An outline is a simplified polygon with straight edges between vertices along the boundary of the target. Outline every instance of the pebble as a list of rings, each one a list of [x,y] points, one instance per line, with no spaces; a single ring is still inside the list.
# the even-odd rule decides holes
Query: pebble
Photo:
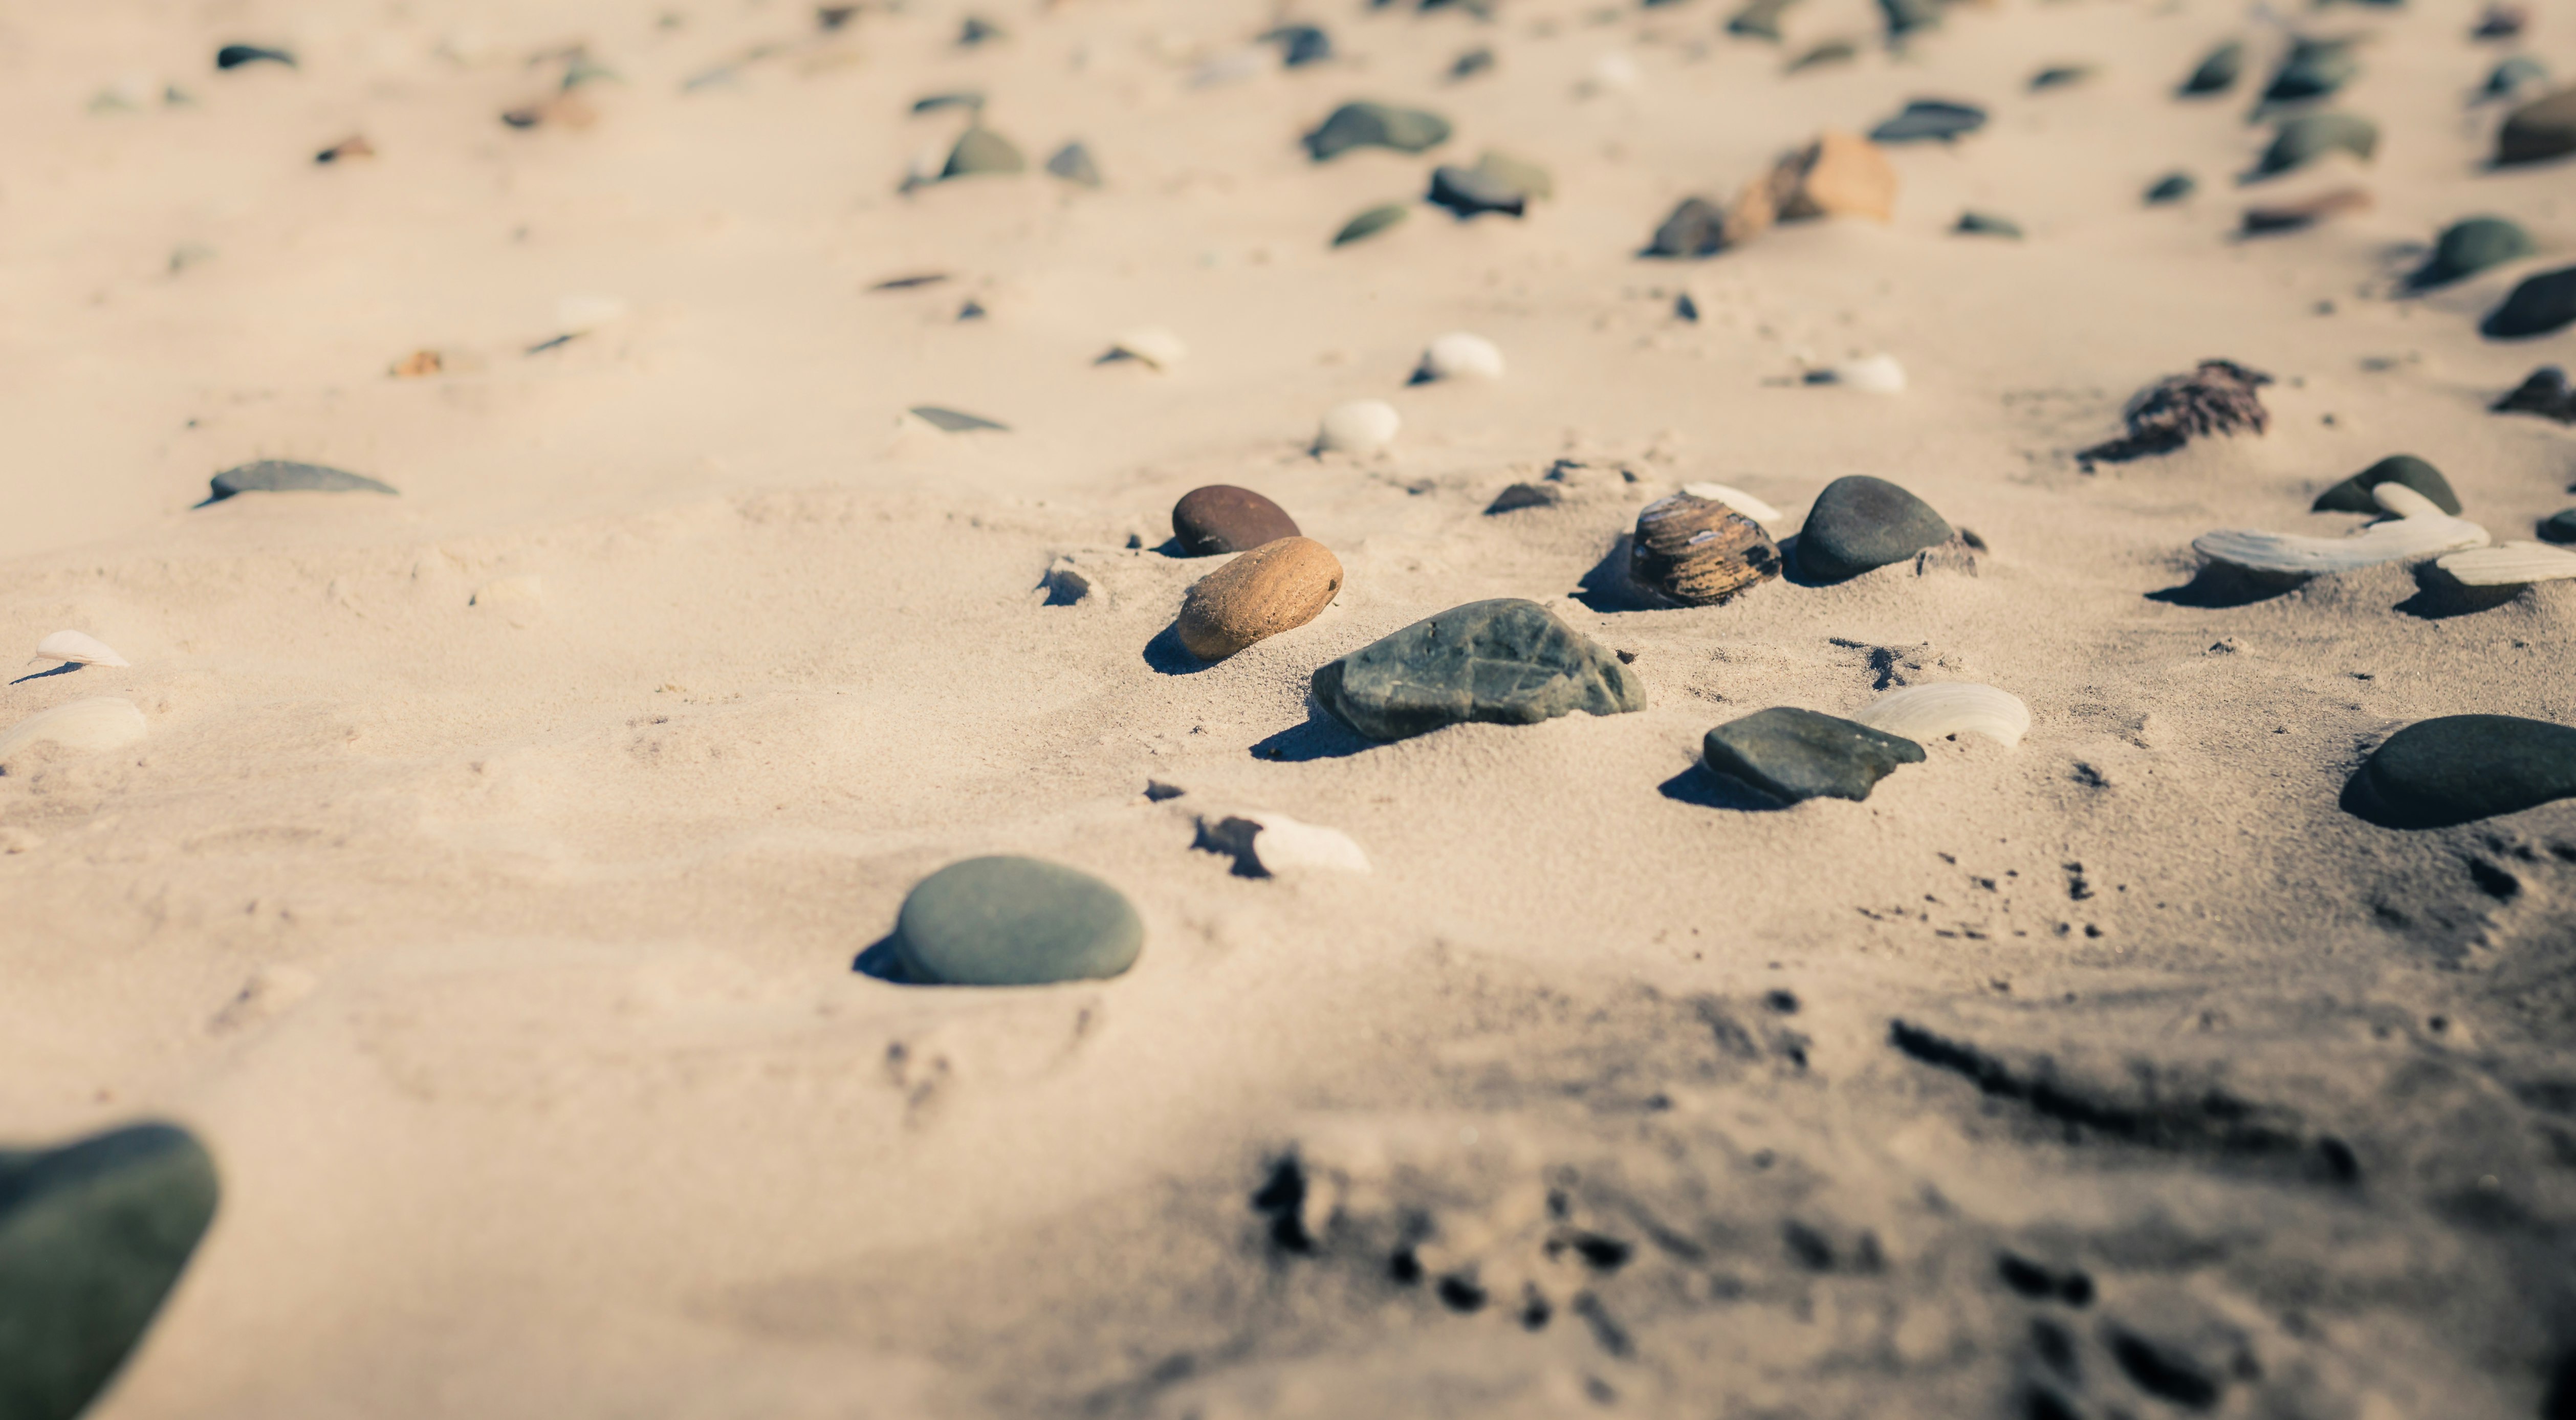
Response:
[[[75,630],[62,630],[41,639],[36,649],[36,659],[53,661],[64,664],[95,665],[111,668],[128,668],[131,663],[114,650],[95,638]]]
[[[222,46],[217,52],[215,63],[218,70],[228,70],[255,63],[275,63],[291,68],[297,67],[297,60],[291,52],[283,49],[236,43]]]
[[[2232,89],[2242,74],[2245,52],[2243,42],[2229,41],[2212,50],[2185,80],[2180,91],[2186,95],[2214,95]]]
[[[2426,289],[2456,282],[2489,269],[2533,254],[2538,248],[2523,227],[2502,217],[2480,216],[2454,223],[2439,234],[2434,250],[2424,265],[2408,278],[2416,289]]]
[[[1188,348],[1178,335],[1163,327],[1146,327],[1123,332],[1115,338],[1104,360],[1134,360],[1158,371],[1169,371],[1187,359]]]
[[[1092,155],[1082,142],[1068,142],[1046,161],[1045,170],[1051,175],[1082,187],[1097,189],[1103,185],[1103,180]]]
[[[916,116],[953,108],[961,108],[979,113],[986,103],[985,96],[981,91],[966,90],[938,93],[919,98],[912,104],[910,112]]]
[[[180,1278],[217,1211],[221,1189],[214,1163],[201,1143],[180,1127],[154,1123],[115,1129],[48,1150],[0,1153],[0,1407],[15,1420],[70,1420],[84,1412],[120,1370]]]
[[[1801,572],[1820,581],[1839,582],[1877,568],[1911,560],[1918,552],[1949,542],[1955,531],[1931,506],[1896,484],[1866,475],[1840,477],[1825,488],[1809,511],[1798,541],[1797,558]]]
[[[1208,662],[1219,661],[1271,636],[1303,626],[1320,614],[1341,588],[1344,573],[1337,559],[1322,543],[1300,536],[1287,536],[1241,554],[1188,589],[1176,623],[1178,637],[1192,654]]]
[[[1131,968],[1142,948],[1145,928],[1133,905],[1115,887],[1089,874],[1053,863],[1017,855],[968,859],[939,870],[915,886],[902,905],[894,937],[896,957],[912,980],[933,985],[1032,985],[1114,977]]]
[[[2302,230],[2327,219],[2368,211],[2374,204],[2370,193],[2360,188],[2344,187],[2298,200],[2250,207],[2243,213],[2241,230],[2246,235],[2276,234]]]
[[[1401,427],[1400,415],[1392,406],[1377,400],[1357,400],[1336,406],[1323,417],[1314,446],[1316,452],[1372,453],[1383,449],[1392,443]]]
[[[2331,511],[2381,515],[2384,509],[2369,491],[2383,484],[2396,483],[2421,493],[2446,515],[2458,516],[2463,511],[2459,499],[2438,468],[2417,456],[2402,454],[2385,458],[2321,493],[2312,505],[2312,511]]]
[[[1300,822],[1283,814],[1258,812],[1227,816],[1215,822],[1200,818],[1198,846],[1235,858],[1237,874],[1249,877],[1279,877],[1309,869],[1366,874],[1373,870],[1364,852],[1355,841],[1336,829]]]
[[[1442,165],[1434,169],[1427,198],[1431,204],[1448,209],[1462,219],[1490,212],[1519,217],[1526,213],[1527,195],[1471,168]]]
[[[2576,729],[2550,722],[2502,715],[2472,714],[2428,719],[2400,729],[2368,757],[2359,773],[2365,787],[2392,819],[2407,827],[2448,826],[2497,816],[2576,796]]]
[[[999,24],[981,16],[969,15],[962,20],[957,41],[958,47],[972,47],[1004,38],[1008,34]]]
[[[1711,772],[1740,781],[1770,797],[1791,804],[1823,796],[1864,801],[1879,780],[1903,765],[1923,762],[1927,755],[1918,743],[1847,720],[1795,707],[1772,707],[1713,728],[1703,739],[1703,761]]]
[[[911,407],[909,413],[943,432],[1008,431],[1008,425],[974,414],[938,406],[923,405]]]
[[[1329,714],[1371,740],[1396,740],[1465,722],[1532,724],[1577,711],[1601,715],[1642,711],[1648,702],[1643,685],[1615,653],[1579,633],[1536,602],[1508,598],[1469,603],[1425,619],[1318,669],[1311,680],[1315,698]]]
[[[2176,171],[2161,178],[2146,191],[2144,200],[2151,205],[2167,204],[2189,198],[2196,190],[2196,179],[2188,173]]]
[[[1530,508],[1559,506],[1567,495],[1562,484],[1517,482],[1505,487],[1484,510],[1487,516]]]
[[[1807,372],[1804,378],[1806,383],[1840,385],[1872,393],[1887,394],[1902,393],[1907,387],[1907,377],[1900,363],[1890,355],[1878,354]]]
[[[1725,215],[1715,204],[1702,197],[1694,196],[1684,199],[1654,232],[1643,254],[1650,257],[1694,258],[1712,255],[1724,245]]]
[[[1383,147],[1408,154],[1421,152],[1447,141],[1453,131],[1448,120],[1427,111],[1404,109],[1368,101],[1344,104],[1302,140],[1313,160],[1322,163],[1358,147]]]
[[[1781,17],[1796,0],[1751,0],[1730,17],[1725,28],[1727,33],[1777,43],[1782,42]]]
[[[73,754],[101,753],[141,741],[148,733],[148,725],[138,706],[116,697],[95,697],[72,701],[33,715],[0,735],[0,766],[5,766],[14,755],[49,743]]]
[[[2028,84],[2033,93],[2075,85],[2090,79],[2096,71],[2090,65],[2061,65],[2045,68],[2034,75]]]
[[[2536,414],[2565,423],[2576,424],[2576,392],[2564,370],[2556,366],[2544,366],[2537,369],[2518,386],[2491,406],[2492,412],[2522,412]]]
[[[1351,218],[1334,236],[1330,245],[1338,247],[1378,234],[1402,222],[1411,212],[1404,204],[1384,204],[1364,211]]]
[[[2482,15],[2479,23],[2471,32],[2471,38],[2481,40],[2509,40],[2519,37],[2529,25],[2529,12],[2523,5],[2498,3],[2489,5]]]
[[[1784,72],[1794,74],[1813,68],[1854,61],[1859,55],[1859,45],[1848,39],[1833,39],[1819,43],[1792,59],[1784,68]]]
[[[1283,68],[1293,68],[1329,61],[1335,56],[1329,33],[1311,24],[1290,24],[1271,30],[1260,37],[1262,42],[1273,44],[1280,48]]]
[[[1436,338],[1427,347],[1408,382],[1418,384],[1466,378],[1500,380],[1505,372],[1505,363],[1500,351],[1488,340],[1468,332],[1453,332]]]
[[[2296,40],[2262,96],[2265,103],[2280,104],[2328,97],[2337,92],[2360,71],[2349,40]]]
[[[334,492],[372,492],[395,496],[398,490],[377,480],[334,468],[291,461],[262,460],[224,471],[212,477],[209,502],[219,502],[245,493],[307,491]]]
[[[362,135],[353,135],[315,153],[314,162],[319,165],[331,165],[342,161],[376,156],[376,151],[371,142]]]
[[[2259,176],[2291,171],[2332,152],[2345,151],[2367,162],[2374,155],[2379,135],[2375,123],[2362,116],[2343,113],[2318,113],[2298,116],[2281,122],[2258,164]]]
[[[1938,0],[1878,0],[1889,37],[1894,40],[1915,32],[1939,27],[1941,13]]]
[[[1756,520],[1724,502],[1683,492],[1654,501],[1639,512],[1631,542],[1628,574],[1633,585],[1657,599],[1680,606],[1721,606],[1740,593],[1782,573],[1778,546]]]
[[[1884,222],[1892,220],[1898,180],[1894,165],[1879,147],[1855,134],[1827,129],[1801,151],[1784,160],[1773,171],[1766,186],[1780,219],[1786,221],[1845,216],[1865,217]]]
[[[1491,49],[1481,47],[1461,53],[1448,69],[1448,78],[1453,82],[1458,82],[1492,70],[1497,62]]]
[[[2491,338],[2529,338],[2553,333],[2576,323],[2576,267],[2568,267],[2528,277],[2516,285],[2506,298],[2481,324],[2481,332]]]
[[[1962,212],[1954,230],[1961,235],[1989,235],[2019,240],[2025,235],[2018,224],[2011,219],[1997,214],[1973,210]]]
[[[1249,551],[1281,539],[1301,536],[1301,530],[1291,516],[1275,502],[1253,490],[1223,484],[1199,487],[1185,494],[1171,509],[1173,532],[1185,556],[1196,557]]]
[[[2501,165],[2543,161],[2576,152],[2576,87],[2567,87],[2513,109],[2498,132],[2496,162]]]
[[[939,175],[942,181],[982,175],[1010,175],[1026,171],[1026,161],[1019,149],[1007,139],[991,129],[978,126],[969,129],[958,139]]]
[[[1868,135],[1872,141],[1883,144],[1922,141],[1950,141],[1981,129],[1987,121],[1986,111],[1975,106],[1951,101],[1918,99],[1908,103],[1900,113],[1877,126]]]
[[[2490,100],[2510,98],[2527,88],[2547,81],[2548,71],[2539,61],[2527,55],[2514,55],[2501,60],[2490,72],[2482,88],[2483,95]]]
[[[2561,511],[2540,522],[2537,530],[2540,537],[2554,543],[2567,544],[2576,543],[2576,507]]]

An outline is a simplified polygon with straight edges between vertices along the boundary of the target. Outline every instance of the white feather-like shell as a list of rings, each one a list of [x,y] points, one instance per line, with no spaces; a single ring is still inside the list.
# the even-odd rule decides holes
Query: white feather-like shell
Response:
[[[38,658],[77,664],[121,668],[130,666],[130,662],[105,644],[79,631],[65,630],[50,634],[39,642],[36,652]]]
[[[108,696],[76,700],[37,714],[0,735],[0,763],[5,763],[16,753],[42,743],[53,743],[76,752],[100,752],[118,748],[142,739],[149,730],[141,711],[128,700]]]
[[[2444,513],[2420,493],[2392,481],[2373,488],[2373,498],[2396,517],[2366,526],[2348,537],[2332,538],[2242,530],[2214,531],[2194,540],[2192,547],[2204,557],[2254,572],[2276,576],[2308,576],[2346,571],[2398,560],[2424,557],[2488,544],[2489,534],[2481,526]]]
[[[1891,355],[1878,354],[1833,366],[1821,372],[1827,382],[1873,393],[1892,394],[1903,392],[1907,387],[1907,376],[1901,364]]]
[[[1321,424],[1316,444],[1317,451],[1367,453],[1383,449],[1393,441],[1401,426],[1400,416],[1392,406],[1377,400],[1360,400],[1339,405],[1326,414]]]
[[[1499,349],[1485,338],[1466,332],[1453,332],[1434,339],[1423,353],[1414,376],[1416,382],[1469,378],[1495,380],[1503,377],[1506,364]]]
[[[1737,488],[1712,482],[1694,482],[1682,485],[1681,491],[1692,496],[1722,502],[1732,509],[1766,525],[1785,523],[1784,513],[1758,498]]]
[[[1356,842],[1336,829],[1307,824],[1277,813],[1262,812],[1237,815],[1259,826],[1259,832],[1252,837],[1251,851],[1260,870],[1275,877],[1305,868],[1361,873],[1372,872],[1370,861]]]
[[[2525,585],[2543,581],[2576,578],[2576,551],[2528,541],[2516,541],[2490,547],[2452,553],[2437,559],[2436,566],[2463,584],[2474,586]]]
[[[1111,356],[1121,356],[1139,361],[1158,371],[1168,371],[1186,359],[1189,353],[1186,344],[1172,331],[1158,326],[1127,331],[1117,336],[1111,348]]]
[[[2028,708],[2019,698],[1990,685],[1959,682],[1915,685],[1890,692],[1851,717],[1855,722],[1918,742],[1970,732],[2015,749],[2032,724]]]

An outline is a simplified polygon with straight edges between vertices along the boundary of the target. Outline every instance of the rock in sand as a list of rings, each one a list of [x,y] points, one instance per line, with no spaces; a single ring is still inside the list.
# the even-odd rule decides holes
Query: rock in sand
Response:
[[[1045,170],[1051,175],[1081,187],[1097,189],[1103,185],[1103,179],[1091,154],[1083,142],[1068,142],[1046,161]]]
[[[1230,485],[1207,485],[1185,494],[1170,512],[1175,536],[1185,556],[1196,557],[1249,551],[1280,539],[1299,537],[1302,531],[1290,515],[1274,501],[1254,491]]]
[[[372,478],[329,467],[284,460],[263,460],[229,469],[212,477],[209,504],[252,492],[371,492],[397,496],[397,489]]]
[[[1985,235],[2020,240],[2025,234],[2017,223],[2008,217],[1984,211],[1970,210],[1962,213],[1953,230],[1960,235]]]
[[[1950,141],[1981,129],[1987,121],[1986,111],[1973,105],[1943,100],[1919,99],[1909,102],[1899,114],[1881,123],[1868,134],[1870,140],[1883,144],[1924,141]]]
[[[2576,323],[2576,267],[2568,267],[2527,277],[2481,322],[2481,332],[2490,338],[2517,339],[2548,335]]]
[[[1050,862],[1020,856],[993,856],[965,860],[942,869],[917,884],[902,904],[894,937],[895,956],[913,981],[964,986],[1034,985],[1114,977],[1129,969],[1143,948],[1144,926],[1133,905],[1113,886],[1087,873]]]
[[[999,133],[979,125],[966,131],[953,147],[939,176],[943,181],[982,175],[1012,175],[1025,171],[1026,161],[1019,149]]]
[[[2564,509],[2540,521],[2537,529],[2539,536],[2553,543],[2566,544],[2576,543],[2576,508]]]
[[[1410,208],[1402,204],[1384,204],[1366,210],[1353,217],[1338,230],[1331,243],[1332,247],[1339,247],[1371,237],[1400,223],[1410,214]]]
[[[1703,760],[1710,772],[1742,782],[1767,796],[1791,804],[1822,796],[1865,801],[1877,782],[1904,765],[1923,762],[1927,755],[1918,743],[1844,719],[1794,707],[1772,707],[1716,727],[1703,738]]]
[[[2493,412],[2518,412],[2535,414],[2564,423],[2576,424],[2576,385],[2572,385],[2564,370],[2556,366],[2544,366],[2537,369],[2520,384],[2490,407]]]
[[[2161,178],[2145,192],[2144,201],[2151,205],[2161,205],[2179,201],[2189,197],[2196,191],[2196,181],[2190,174],[2177,171]]]
[[[2241,41],[2229,41],[2212,50],[2185,80],[2179,92],[2187,96],[2202,96],[2218,94],[2233,88],[2242,74],[2245,48]]]
[[[1577,711],[1603,716],[1645,709],[1645,687],[1614,653],[1571,628],[1543,606],[1523,599],[1499,599],[1466,604],[1421,621],[1318,669],[1313,676],[1314,698],[1334,717],[1371,740],[1395,740],[1466,722],[1532,724]]]
[[[2312,511],[2333,511],[2380,515],[2384,509],[2369,491],[2383,484],[2396,483],[2422,494],[2446,515],[2458,516],[2463,508],[2454,490],[2436,467],[2417,456],[2401,454],[2385,458],[2321,493],[2312,505]]]
[[[2480,216],[2454,223],[2441,232],[2428,260],[2409,277],[2409,284],[2420,290],[2454,283],[2489,269],[2534,254],[2537,245],[2521,226],[2502,217]]]
[[[2376,123],[2360,115],[2330,112],[2303,115],[2283,121],[2257,164],[2257,176],[2267,176],[2294,170],[2333,152],[2345,152],[2367,162],[2374,156],[2379,136]]]
[[[1343,583],[1343,569],[1325,545],[1298,535],[1273,540],[1238,556],[1188,589],[1175,626],[1180,640],[1192,654],[1206,661],[1220,661],[1262,640],[1309,623],[1329,605]]]
[[[2399,730],[2370,755],[2356,777],[2385,818],[2402,827],[2436,827],[2472,822],[2576,796],[2576,728],[2545,721],[2503,715],[2471,714],[2423,720]]]
[[[2546,161],[2576,152],[2576,86],[2543,96],[2513,110],[2498,132],[2495,162],[2501,165]]]
[[[1820,581],[1837,582],[1913,558],[1918,553],[1950,541],[1955,531],[1931,506],[1897,484],[1866,475],[1851,475],[1833,481],[1815,500],[1800,534],[1796,554],[1801,573]]]
[[[1343,105],[1302,140],[1314,162],[1327,161],[1355,148],[1375,146],[1406,153],[1419,153],[1448,140],[1453,129],[1447,120],[1428,111],[1404,109],[1372,102],[1354,102]]]

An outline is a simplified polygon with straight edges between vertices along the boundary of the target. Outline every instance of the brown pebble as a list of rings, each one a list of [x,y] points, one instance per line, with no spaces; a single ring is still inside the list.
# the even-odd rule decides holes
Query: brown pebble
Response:
[[[444,368],[444,359],[440,352],[432,349],[420,349],[406,356],[394,363],[390,373],[396,378],[418,378],[441,373]]]
[[[1237,557],[1188,589],[1175,629],[1184,646],[1202,660],[1219,661],[1261,640],[1308,623],[1330,603],[1343,583],[1343,569],[1330,550],[1312,539],[1290,535]]]
[[[1759,524],[1720,501],[1681,492],[1653,502],[1640,512],[1630,550],[1630,581],[1650,595],[1680,605],[1719,605],[1758,583],[1780,576],[1781,560],[1777,546]]]
[[[1300,528],[1278,504],[1253,491],[1228,485],[1210,485],[1190,491],[1175,504],[1171,516],[1175,535],[1187,557],[1249,551],[1280,539],[1300,536]]]

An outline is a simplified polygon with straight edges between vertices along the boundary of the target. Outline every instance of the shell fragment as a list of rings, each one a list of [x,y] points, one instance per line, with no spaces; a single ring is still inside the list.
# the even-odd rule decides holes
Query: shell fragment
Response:
[[[2435,566],[2466,586],[2514,586],[2576,577],[2576,552],[2535,542],[2518,541],[2453,553],[2437,559]]]
[[[1504,376],[1505,364],[1499,349],[1482,337],[1467,332],[1454,332],[1437,338],[1427,347],[1411,379],[1416,384],[1467,378],[1498,380]]]
[[[1766,526],[1782,524],[1787,520],[1782,512],[1760,499],[1739,489],[1713,482],[1694,482],[1682,485],[1680,491],[1695,497],[1721,502]]]
[[[2371,490],[2373,497],[2394,516],[2339,539],[2243,530],[2214,531],[2194,540],[2193,549],[2208,559],[2259,574],[2282,577],[2303,577],[2353,570],[2382,563],[2486,546],[2490,537],[2482,526],[2445,514],[2421,493],[2397,483],[2383,483]]]
[[[1401,426],[1400,416],[1393,407],[1381,401],[1359,400],[1336,406],[1323,418],[1314,447],[1317,452],[1371,453],[1384,448],[1392,442]]]
[[[1188,357],[1187,346],[1176,334],[1165,328],[1151,327],[1128,331],[1117,336],[1106,359],[1133,359],[1157,371],[1170,371]]]
[[[37,658],[64,663],[120,668],[128,667],[130,662],[105,644],[79,631],[66,630],[53,633],[42,639],[37,648]]]
[[[1951,737],[1964,733],[1984,736],[2010,748],[2016,748],[2033,723],[2026,704],[2009,693],[1985,684],[1960,682],[1917,685],[1891,691],[1851,717],[1855,723],[1918,742]]]

